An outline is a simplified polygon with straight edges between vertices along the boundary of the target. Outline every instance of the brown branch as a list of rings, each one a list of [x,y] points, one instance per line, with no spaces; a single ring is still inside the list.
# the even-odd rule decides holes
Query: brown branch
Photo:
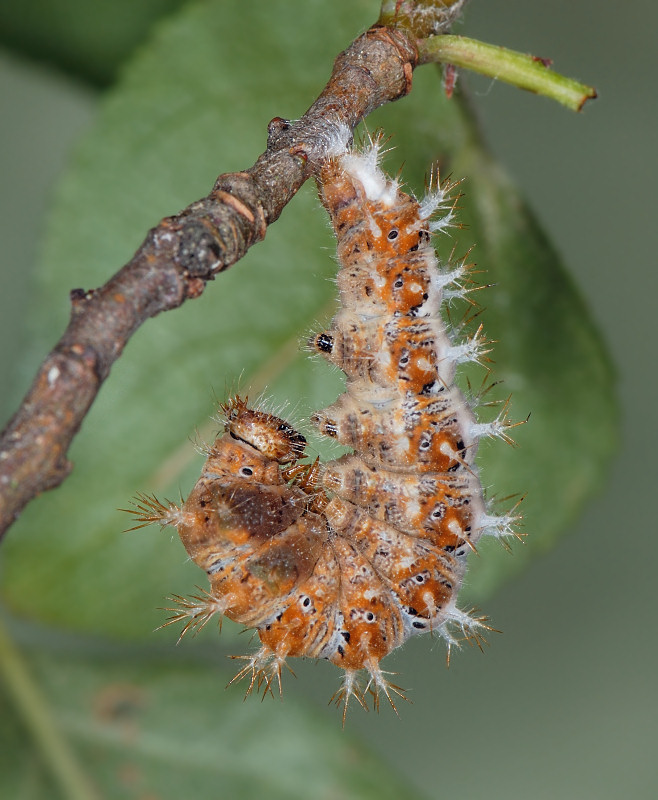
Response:
[[[249,170],[219,176],[210,194],[154,227],[128,264],[98,290],[73,290],[71,318],[64,335],[43,362],[26,397],[0,438],[0,538],[30,500],[45,490],[59,486],[73,467],[66,457],[71,442],[114,363],[134,332],[149,318],[201,295],[207,281],[239,260],[253,244],[263,239],[268,225],[275,221],[306,179],[312,175],[336,137],[336,132],[347,125],[351,130],[376,107],[404,96],[411,89],[411,76],[419,58],[415,43],[403,32],[375,25],[337,57],[330,80],[322,93],[301,119],[293,124],[278,118],[270,122],[267,149]]]

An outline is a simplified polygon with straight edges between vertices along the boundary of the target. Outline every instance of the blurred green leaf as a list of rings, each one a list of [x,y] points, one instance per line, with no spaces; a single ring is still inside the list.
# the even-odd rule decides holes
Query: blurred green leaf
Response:
[[[441,241],[438,251],[448,258],[455,244],[457,257],[473,247],[470,257],[476,264],[478,282],[492,286],[477,293],[475,299],[484,310],[475,323],[483,322],[488,337],[494,342],[491,380],[502,382],[484,400],[511,398],[510,416],[513,421],[529,421],[510,432],[519,447],[488,441],[482,442],[478,459],[489,496],[501,499],[500,508],[506,509],[524,497],[517,511],[524,516],[523,532],[528,534],[522,546],[514,546],[512,558],[493,540],[479,542],[479,557],[472,557],[463,599],[480,602],[537,555],[550,549],[591,496],[599,490],[617,446],[619,424],[614,371],[606,348],[585,304],[557,254],[511,181],[485,148],[469,103],[446,102],[434,69],[416,71],[410,112],[406,101],[383,108],[368,119],[371,128],[378,124],[395,136],[393,143],[406,159],[404,175],[420,193],[430,162],[439,165],[442,175],[462,181],[459,219],[466,227]],[[467,374],[474,391],[482,384],[482,369]]]
[[[203,298],[149,322],[133,339],[111,375],[72,449],[76,470],[62,488],[33,503],[8,535],[4,549],[3,595],[16,612],[46,622],[124,637],[143,637],[164,618],[155,608],[168,592],[188,593],[203,576],[186,559],[180,543],[154,529],[121,535],[129,520],[116,512],[137,489],[175,498],[191,488],[202,462],[187,440],[213,410],[212,394],[266,384],[274,403],[291,401],[293,422],[333,400],[341,388],[337,373],[296,354],[296,344],[311,326],[330,317],[333,242],[311,186],[306,187],[245,259],[207,288]],[[133,254],[150,225],[209,191],[216,173],[249,166],[265,146],[265,125],[272,116],[298,117],[314,99],[329,75],[333,58],[376,14],[371,2],[308,3],[302,28],[296,7],[260,2],[194,5],[162,26],[108,98],[96,127],[82,144],[73,167],[60,185],[51,221],[39,286],[39,349],[43,353],[66,323],[68,289],[99,285]],[[472,243],[483,281],[497,285],[479,295],[488,334],[496,341],[494,377],[505,379],[498,396],[513,392],[512,417],[531,421],[515,431],[519,449],[495,443],[481,447],[484,482],[497,496],[528,493],[523,505],[529,542],[509,557],[496,542],[484,547],[469,576],[470,597],[480,599],[536,553],[547,549],[597,487],[614,444],[616,419],[610,364],[584,305],[515,190],[478,143],[470,117],[457,102],[447,102],[433,69],[418,70],[412,95],[372,116],[368,127],[383,124],[397,150],[388,160],[392,171],[404,160],[406,180],[419,192],[431,162],[439,160],[454,178],[465,177],[462,214],[469,227],[446,241],[464,254]]]
[[[497,493],[499,488],[527,495],[519,509],[525,515],[526,546],[516,548],[511,560],[494,542],[486,542],[479,559],[472,560],[471,596],[479,600],[487,595],[512,573],[520,571],[530,558],[554,546],[557,534],[564,532],[586,502],[601,487],[618,444],[619,412],[614,388],[615,374],[608,354],[586,306],[552,246],[511,182],[472,137],[452,163],[456,174],[472,176],[467,183],[470,204],[463,217],[477,245],[474,258],[486,269],[485,279],[495,284],[484,301],[487,334],[496,341],[494,355],[494,377],[503,381],[501,396],[512,393],[514,419],[521,421],[530,416],[527,423],[511,432],[519,446],[513,449],[490,441],[483,454],[485,482]]]
[[[0,684],[0,787],[5,797],[29,800],[37,800],[43,798],[55,798],[59,796],[32,741],[21,717],[15,708],[6,689]]]
[[[414,791],[337,724],[332,726],[287,697],[281,702],[244,702],[240,688],[222,691],[227,679],[213,663],[204,666],[140,659],[108,653],[77,657],[59,651],[32,653],[22,666],[40,702],[40,721],[53,726],[82,780],[93,785],[104,800],[156,797],[162,800],[201,797],[296,799],[378,798],[418,797]],[[54,790],[47,765],[54,758],[42,740],[33,738],[20,721],[24,710],[12,695],[11,681],[0,692],[0,731],[3,797],[44,800],[71,794]],[[0,647],[0,672],[6,654]],[[66,787],[66,776],[59,784]]]
[[[0,4],[0,44],[39,61],[45,61],[88,82],[104,86],[112,82],[123,62],[143,40],[157,20],[182,5],[182,0],[113,0],[109,2],[90,2],[86,0],[7,0]]]

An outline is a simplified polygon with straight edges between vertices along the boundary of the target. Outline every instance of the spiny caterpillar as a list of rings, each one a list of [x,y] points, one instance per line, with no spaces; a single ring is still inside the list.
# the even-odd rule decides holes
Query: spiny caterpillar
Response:
[[[190,557],[210,576],[209,593],[188,599],[179,598],[172,621],[185,621],[184,631],[202,626],[217,613],[257,630],[262,644],[235,678],[250,677],[249,691],[281,682],[281,670],[288,657],[326,658],[344,670],[343,685],[335,696],[345,715],[351,696],[363,706],[369,690],[377,707],[382,693],[395,709],[392,694],[404,696],[380,668],[381,660],[413,635],[435,631],[451,647],[464,639],[480,643],[487,621],[456,606],[468,555],[483,534],[503,539],[514,534],[514,512],[496,516],[487,508],[475,461],[479,439],[494,436],[508,441],[507,405],[493,422],[478,422],[471,403],[453,381],[459,363],[481,363],[489,347],[480,329],[461,342],[452,341],[442,315],[442,304],[471,291],[466,263],[440,268],[430,237],[452,223],[454,208],[449,186],[439,183],[419,203],[379,169],[380,138],[360,150],[348,150],[326,160],[318,177],[320,196],[336,233],[340,307],[329,329],[312,337],[311,347],[346,373],[346,391],[335,403],[311,417],[320,432],[353,449],[352,453],[324,464],[303,462],[306,440],[283,419],[249,407],[239,396],[222,405],[225,432],[209,448],[201,477],[181,508],[145,495],[137,495],[137,520],[143,525],[152,522],[175,526]],[[365,671],[365,689],[358,678]]]

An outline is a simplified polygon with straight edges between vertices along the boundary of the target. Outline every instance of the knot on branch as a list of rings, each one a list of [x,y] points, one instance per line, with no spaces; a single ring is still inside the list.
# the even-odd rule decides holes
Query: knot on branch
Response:
[[[422,39],[449,32],[453,24],[462,14],[467,0],[385,0],[382,6],[379,22],[383,25],[406,30],[413,38]]]
[[[412,74],[419,61],[418,49],[413,39],[404,31],[380,25],[374,25],[352,44],[353,45],[337,57],[334,66],[334,72],[345,69],[345,64],[349,63],[350,68],[362,70],[372,79],[372,97],[374,103],[381,104],[398,99],[409,93],[412,87]],[[394,58],[398,62],[394,66],[392,62]],[[382,71],[388,74],[382,76]]]
[[[91,375],[100,384],[105,378],[110,369],[102,366],[102,360],[97,349],[88,343],[79,342],[69,343],[63,338],[54,349],[52,353],[60,356],[56,363],[52,365],[46,373],[46,382],[49,389],[53,388],[57,380],[64,376],[68,378],[80,375],[88,380]]]
[[[220,262],[220,257],[222,251],[219,232],[209,219],[203,218],[193,218],[186,220],[179,234],[178,246],[176,259],[180,266],[193,278],[211,279]]]

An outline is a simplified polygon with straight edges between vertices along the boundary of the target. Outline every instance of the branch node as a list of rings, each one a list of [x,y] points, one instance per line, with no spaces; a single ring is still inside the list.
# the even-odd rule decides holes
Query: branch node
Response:
[[[275,117],[268,123],[267,150],[270,151],[277,149],[278,143],[282,135],[292,127],[292,123],[287,119],[280,117]]]
[[[198,218],[187,218],[178,234],[178,247],[176,255],[176,261],[185,271],[187,275],[194,279],[199,278],[209,280],[221,264],[221,249],[219,239],[219,233],[208,219]]]

